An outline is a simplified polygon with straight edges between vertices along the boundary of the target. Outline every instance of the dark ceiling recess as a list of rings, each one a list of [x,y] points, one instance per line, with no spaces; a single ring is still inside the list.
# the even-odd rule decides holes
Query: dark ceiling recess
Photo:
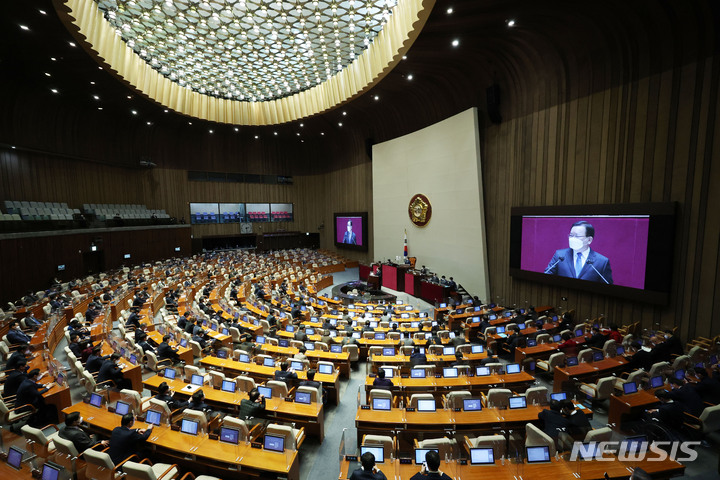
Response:
[[[378,143],[420,129],[475,105],[488,119],[487,88],[497,88],[502,96],[492,117],[504,121],[708,56],[719,50],[716,29],[720,15],[714,1],[601,0],[579,1],[495,0],[469,0],[437,3],[427,23],[404,60],[369,92],[324,114],[281,125],[257,127],[211,123],[175,113],[130,88],[97,64],[61,23],[51,0],[4,2],[0,26],[0,143],[136,167],[139,157],[148,156],[161,168],[227,171],[227,157],[243,159],[238,169],[248,172],[290,175],[317,173],[367,160],[365,139]],[[360,154],[348,160],[345,152],[352,150]]]

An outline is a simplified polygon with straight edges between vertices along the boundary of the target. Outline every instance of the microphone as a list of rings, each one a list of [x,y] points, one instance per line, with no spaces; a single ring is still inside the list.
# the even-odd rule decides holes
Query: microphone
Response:
[[[593,264],[594,262],[593,260],[588,258],[586,261],[586,264],[589,264],[594,271],[598,274],[605,283],[609,285],[609,283],[605,278],[597,269]]]
[[[547,274],[551,270],[559,263],[563,261],[564,261],[565,257],[564,256],[560,256],[556,262],[546,269],[544,273]]]

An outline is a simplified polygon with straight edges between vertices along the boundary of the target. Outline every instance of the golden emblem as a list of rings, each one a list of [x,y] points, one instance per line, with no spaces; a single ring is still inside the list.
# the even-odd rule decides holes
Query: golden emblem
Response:
[[[411,221],[418,226],[425,226],[430,220],[432,212],[432,208],[428,198],[422,194],[415,194],[412,198],[409,204],[408,213]]]

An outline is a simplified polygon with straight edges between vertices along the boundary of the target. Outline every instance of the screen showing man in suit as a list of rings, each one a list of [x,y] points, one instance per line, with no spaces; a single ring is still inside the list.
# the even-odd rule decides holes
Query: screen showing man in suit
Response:
[[[568,239],[569,248],[560,249],[556,251],[545,269],[545,273],[584,280],[613,284],[612,273],[609,258],[591,249],[590,246],[594,239],[595,229],[589,222],[582,220],[572,224]]]
[[[342,243],[344,244],[361,246],[363,237],[362,230],[363,226],[362,217],[337,216],[336,221],[337,243]]]

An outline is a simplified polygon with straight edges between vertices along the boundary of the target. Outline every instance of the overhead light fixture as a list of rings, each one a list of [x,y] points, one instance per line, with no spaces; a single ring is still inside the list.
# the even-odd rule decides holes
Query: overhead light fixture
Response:
[[[459,41],[460,40],[456,39],[452,41],[452,45],[453,47],[457,47],[459,45]]]
[[[260,137],[257,135],[255,135],[254,138],[257,139]]]
[[[69,46],[74,47],[76,47],[76,44],[74,42],[70,41],[68,42]]]
[[[135,110],[131,110],[131,112],[133,115],[137,115],[138,112]]]
[[[452,14],[454,10],[453,9],[452,7],[449,7],[446,11],[447,14]]]
[[[57,89],[53,88],[52,87],[51,92],[55,94],[59,93]]]
[[[44,76],[51,77],[51,74],[48,72],[43,73],[46,75]]]
[[[24,25],[19,25],[19,27],[23,30],[28,31],[30,30],[28,26]]]
[[[47,12],[41,9],[38,9],[39,13],[43,14],[41,15],[46,15],[47,13]]]
[[[338,126],[341,127],[343,126],[342,122],[338,122]]]
[[[414,78],[413,74],[408,74],[407,77],[408,80],[412,80]]]
[[[514,19],[510,19],[506,21],[508,22],[507,23],[508,27],[513,27],[517,24],[516,23]]]
[[[374,98],[375,101],[378,101],[379,100],[379,96],[377,95],[375,95]]]
[[[239,128],[238,127],[234,127],[234,131],[237,132],[239,131]]]
[[[96,100],[100,100],[100,97],[97,95],[93,95],[93,98]]]

